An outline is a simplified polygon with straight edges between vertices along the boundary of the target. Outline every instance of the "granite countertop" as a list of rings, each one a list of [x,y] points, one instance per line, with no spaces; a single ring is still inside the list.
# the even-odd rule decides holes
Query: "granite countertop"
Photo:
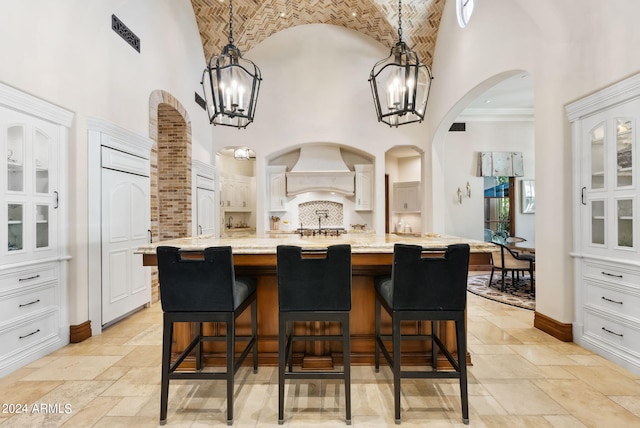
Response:
[[[393,234],[382,235],[372,234],[344,234],[338,237],[312,236],[301,237],[297,234],[267,234],[233,238],[217,238],[205,235],[194,237],[175,239],[142,246],[137,249],[136,254],[155,254],[157,246],[164,245],[175,246],[184,250],[197,251],[212,246],[232,246],[234,254],[275,254],[277,245],[295,245],[310,249],[321,248],[336,244],[351,244],[353,253],[391,253],[395,243],[402,243],[418,245],[425,247],[443,247],[456,243],[469,243],[472,252],[481,253],[491,252],[494,245],[487,242],[437,234],[427,234],[420,236],[401,236]]]

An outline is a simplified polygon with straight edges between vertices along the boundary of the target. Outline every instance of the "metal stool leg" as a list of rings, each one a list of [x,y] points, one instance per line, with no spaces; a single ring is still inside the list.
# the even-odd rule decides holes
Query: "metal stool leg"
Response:
[[[286,340],[287,322],[280,316],[279,323],[279,333],[278,344],[279,348],[278,357],[278,424],[282,425],[284,422],[285,377],[285,368],[287,356],[286,353]]]
[[[235,324],[235,318],[232,314],[225,325],[227,325],[226,334],[227,339],[226,342],[226,351],[227,365],[226,363],[227,377],[226,381],[227,383],[227,425],[233,425],[233,411],[234,379],[235,370],[234,363]]]
[[[349,315],[348,312],[342,324],[343,346],[344,373],[345,391],[346,413],[346,424],[351,426],[351,384],[350,361],[350,326]]]
[[[163,329],[162,362],[161,385],[160,423],[160,425],[165,425],[167,418],[168,397],[169,383],[169,374],[171,362],[171,350],[173,330],[173,323],[168,316],[164,313]]]
[[[469,424],[468,393],[467,369],[466,362],[466,335],[464,323],[464,320],[455,320],[458,352],[458,360],[460,375],[460,388],[461,394],[462,416],[464,424]]]

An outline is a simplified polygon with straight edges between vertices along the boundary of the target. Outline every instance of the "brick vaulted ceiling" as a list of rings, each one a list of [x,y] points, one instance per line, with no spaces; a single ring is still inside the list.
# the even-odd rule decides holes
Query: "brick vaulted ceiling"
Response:
[[[288,28],[303,24],[320,23],[342,26],[359,32],[374,39],[390,48],[398,41],[398,0],[233,0],[233,29],[234,43],[243,53],[273,34]],[[431,66],[439,24],[446,0],[403,0],[402,5],[402,18],[403,40],[419,55],[421,62]],[[203,46],[204,54],[207,60],[213,54],[218,54],[228,42],[229,0],[191,0]]]

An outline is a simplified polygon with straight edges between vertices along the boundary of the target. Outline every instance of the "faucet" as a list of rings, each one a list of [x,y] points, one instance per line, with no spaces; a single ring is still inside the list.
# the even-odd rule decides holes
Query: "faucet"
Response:
[[[228,218],[227,228],[229,228],[229,230],[232,226],[232,222],[233,218],[234,217],[230,216]]]
[[[320,234],[322,230],[322,226],[321,225],[322,221],[322,217],[327,218],[328,218],[328,210],[316,210],[316,214],[318,215],[318,234]]]

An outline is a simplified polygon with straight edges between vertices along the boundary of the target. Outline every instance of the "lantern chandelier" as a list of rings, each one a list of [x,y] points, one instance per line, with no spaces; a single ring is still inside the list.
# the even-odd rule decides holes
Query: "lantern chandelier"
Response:
[[[371,71],[369,80],[371,87],[378,119],[392,127],[414,122],[421,122],[424,118],[432,77],[431,72],[428,66],[420,63],[418,55],[410,49],[402,39],[402,7],[401,0],[398,0],[398,42],[391,50],[390,56],[376,63]]]
[[[221,54],[211,57],[204,71],[201,83],[203,87],[209,120],[211,124],[230,126],[238,128],[244,128],[253,122],[261,79],[260,70],[252,61],[242,58],[240,50],[234,44],[232,23],[233,17],[233,1],[229,0],[229,24],[228,43],[223,49]]]

